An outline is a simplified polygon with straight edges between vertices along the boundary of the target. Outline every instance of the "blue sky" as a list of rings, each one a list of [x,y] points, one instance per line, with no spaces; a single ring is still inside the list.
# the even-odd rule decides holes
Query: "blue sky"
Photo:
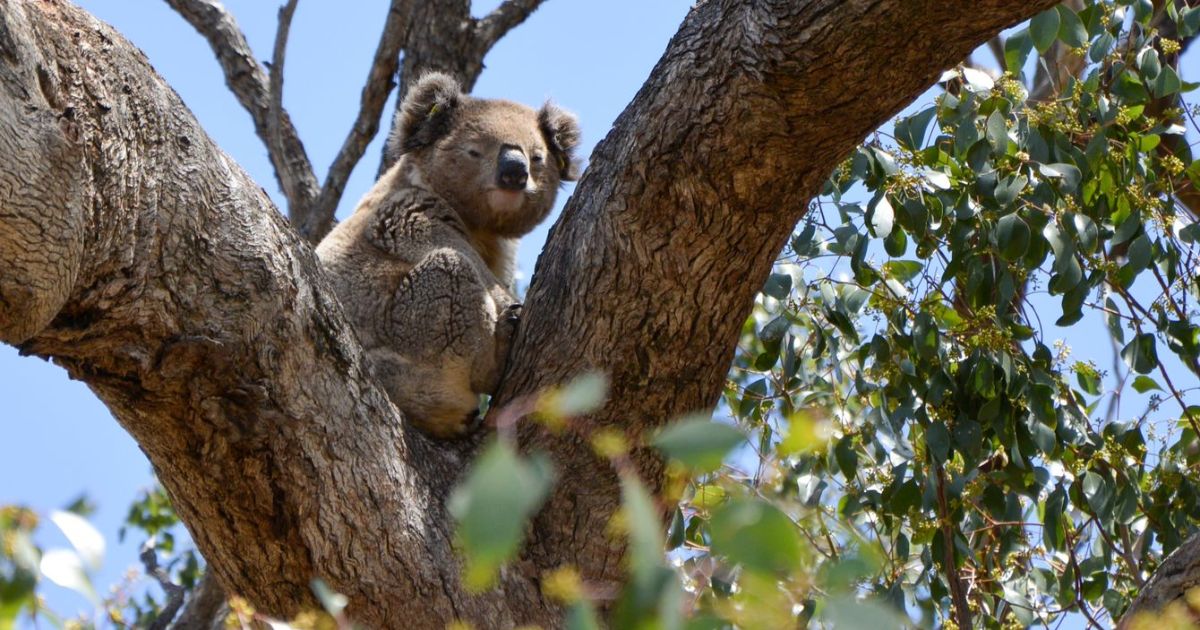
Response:
[[[23,503],[45,515],[85,492],[100,508],[92,519],[111,544],[105,561],[95,580],[101,590],[117,582],[129,567],[136,566],[136,539],[117,546],[116,534],[131,500],[151,482],[151,469],[143,454],[84,385],[67,379],[64,371],[39,359],[18,357],[11,347],[0,345],[0,429],[7,440],[0,459],[0,504]],[[474,94],[536,104],[550,98],[579,114],[584,133],[581,154],[587,156],[644,81],[692,3],[688,0],[610,0],[603,2],[548,0],[530,19],[503,39],[488,57]],[[359,97],[382,23],[387,0],[307,1],[299,3],[288,51],[284,100],[320,177],[340,146],[358,110]],[[161,0],[81,0],[84,7],[112,25],[144,51],[158,72],[173,86],[216,142],[278,201],[282,201],[266,155],[247,115],[228,90],[206,42]],[[277,3],[267,0],[226,0],[260,59],[268,59],[275,31]],[[343,218],[372,183],[380,150],[376,140],[352,178],[338,212]],[[518,266],[529,275],[555,216],[523,240]],[[48,583],[43,588],[52,609],[68,614],[88,607],[84,598]],[[1076,343],[1076,357],[1094,358],[1103,369],[1110,364],[1108,345]],[[67,545],[48,522],[38,540],[45,548]],[[1187,61],[1184,77],[1195,78],[1194,53]],[[475,1],[477,15],[497,4]],[[572,190],[568,186],[560,196],[560,207]],[[979,60],[990,65],[992,58],[981,53]]]

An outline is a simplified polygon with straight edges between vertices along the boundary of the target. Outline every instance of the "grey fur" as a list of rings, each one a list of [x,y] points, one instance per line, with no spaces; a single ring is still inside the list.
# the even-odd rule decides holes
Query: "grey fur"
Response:
[[[512,293],[516,240],[541,222],[553,207],[560,181],[575,178],[579,167],[573,153],[580,138],[575,116],[549,103],[539,111],[508,101],[470,98],[449,76],[431,73],[417,82],[403,101],[395,127],[401,156],[360,202],[353,215],[339,225],[318,245],[317,252],[380,380],[394,403],[420,428],[442,438],[463,433],[474,418],[480,394],[493,392],[507,360],[508,349],[519,319],[520,305]],[[524,190],[508,193],[496,187],[498,155],[516,146],[527,161],[529,174]]]

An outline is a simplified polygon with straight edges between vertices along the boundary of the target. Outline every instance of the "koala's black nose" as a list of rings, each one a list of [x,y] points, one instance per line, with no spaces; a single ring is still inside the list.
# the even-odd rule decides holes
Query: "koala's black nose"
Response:
[[[501,150],[498,162],[497,183],[500,188],[515,191],[524,189],[528,180],[528,163],[526,157],[518,148],[506,147]]]

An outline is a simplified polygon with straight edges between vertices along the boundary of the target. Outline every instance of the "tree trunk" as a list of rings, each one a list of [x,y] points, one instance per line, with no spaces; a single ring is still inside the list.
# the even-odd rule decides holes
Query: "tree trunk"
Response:
[[[243,596],[261,611],[286,618],[314,603],[308,582],[318,576],[351,599],[350,613],[369,627],[386,627],[403,618],[416,627],[440,627],[455,617],[506,625],[525,621],[550,625],[554,618],[532,582],[514,571],[499,591],[471,597],[462,586],[444,506],[447,491],[465,464],[466,445],[434,444],[406,427],[380,389],[366,375],[359,346],[319,273],[313,252],[286,223],[260,188],[206,137],[197,122],[136,49],[98,21],[65,2],[0,1],[0,160],[0,337],[27,354],[50,357],[92,388],[144,450],[212,571],[227,592]]]
[[[0,0],[0,338],[28,354],[50,357],[92,388],[143,448],[221,585],[264,611],[284,618],[313,603],[308,581],[318,576],[351,599],[349,614],[368,627],[440,627],[458,617],[482,627],[559,623],[557,612],[537,591],[543,569],[575,563],[589,580],[619,582],[621,547],[603,534],[619,496],[614,476],[578,438],[542,436],[532,424],[521,429],[525,444],[552,452],[560,471],[560,485],[532,529],[526,559],[505,572],[498,590],[471,596],[461,583],[444,502],[476,443],[430,441],[409,428],[365,371],[360,348],[320,274],[311,250],[285,223],[261,190],[207,138],[179,100],[126,40],[63,0]],[[981,42],[1053,1],[946,0],[709,0],[692,11],[649,80],[603,142],[540,258],[500,404],[591,368],[605,369],[612,380],[611,402],[586,422],[628,430],[635,438],[688,411],[712,408],[721,388],[743,320],[773,260],[826,175],[854,146]],[[646,451],[634,457],[652,488],[659,482],[659,462]]]

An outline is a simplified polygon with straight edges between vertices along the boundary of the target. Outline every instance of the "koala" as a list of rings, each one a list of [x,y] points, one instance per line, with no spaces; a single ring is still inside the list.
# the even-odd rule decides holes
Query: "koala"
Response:
[[[577,179],[579,166],[574,154],[581,134],[575,116],[548,102],[539,110],[509,101],[468,97],[452,77],[436,73],[423,76],[404,97],[389,144],[398,151],[397,159],[359,203],[352,216],[335,227],[318,245],[316,253],[362,344],[375,375],[399,409],[421,430],[442,438],[463,434],[474,422],[480,394],[492,393],[504,368],[522,307],[512,292],[517,240],[544,220],[553,207],[561,182]]]

